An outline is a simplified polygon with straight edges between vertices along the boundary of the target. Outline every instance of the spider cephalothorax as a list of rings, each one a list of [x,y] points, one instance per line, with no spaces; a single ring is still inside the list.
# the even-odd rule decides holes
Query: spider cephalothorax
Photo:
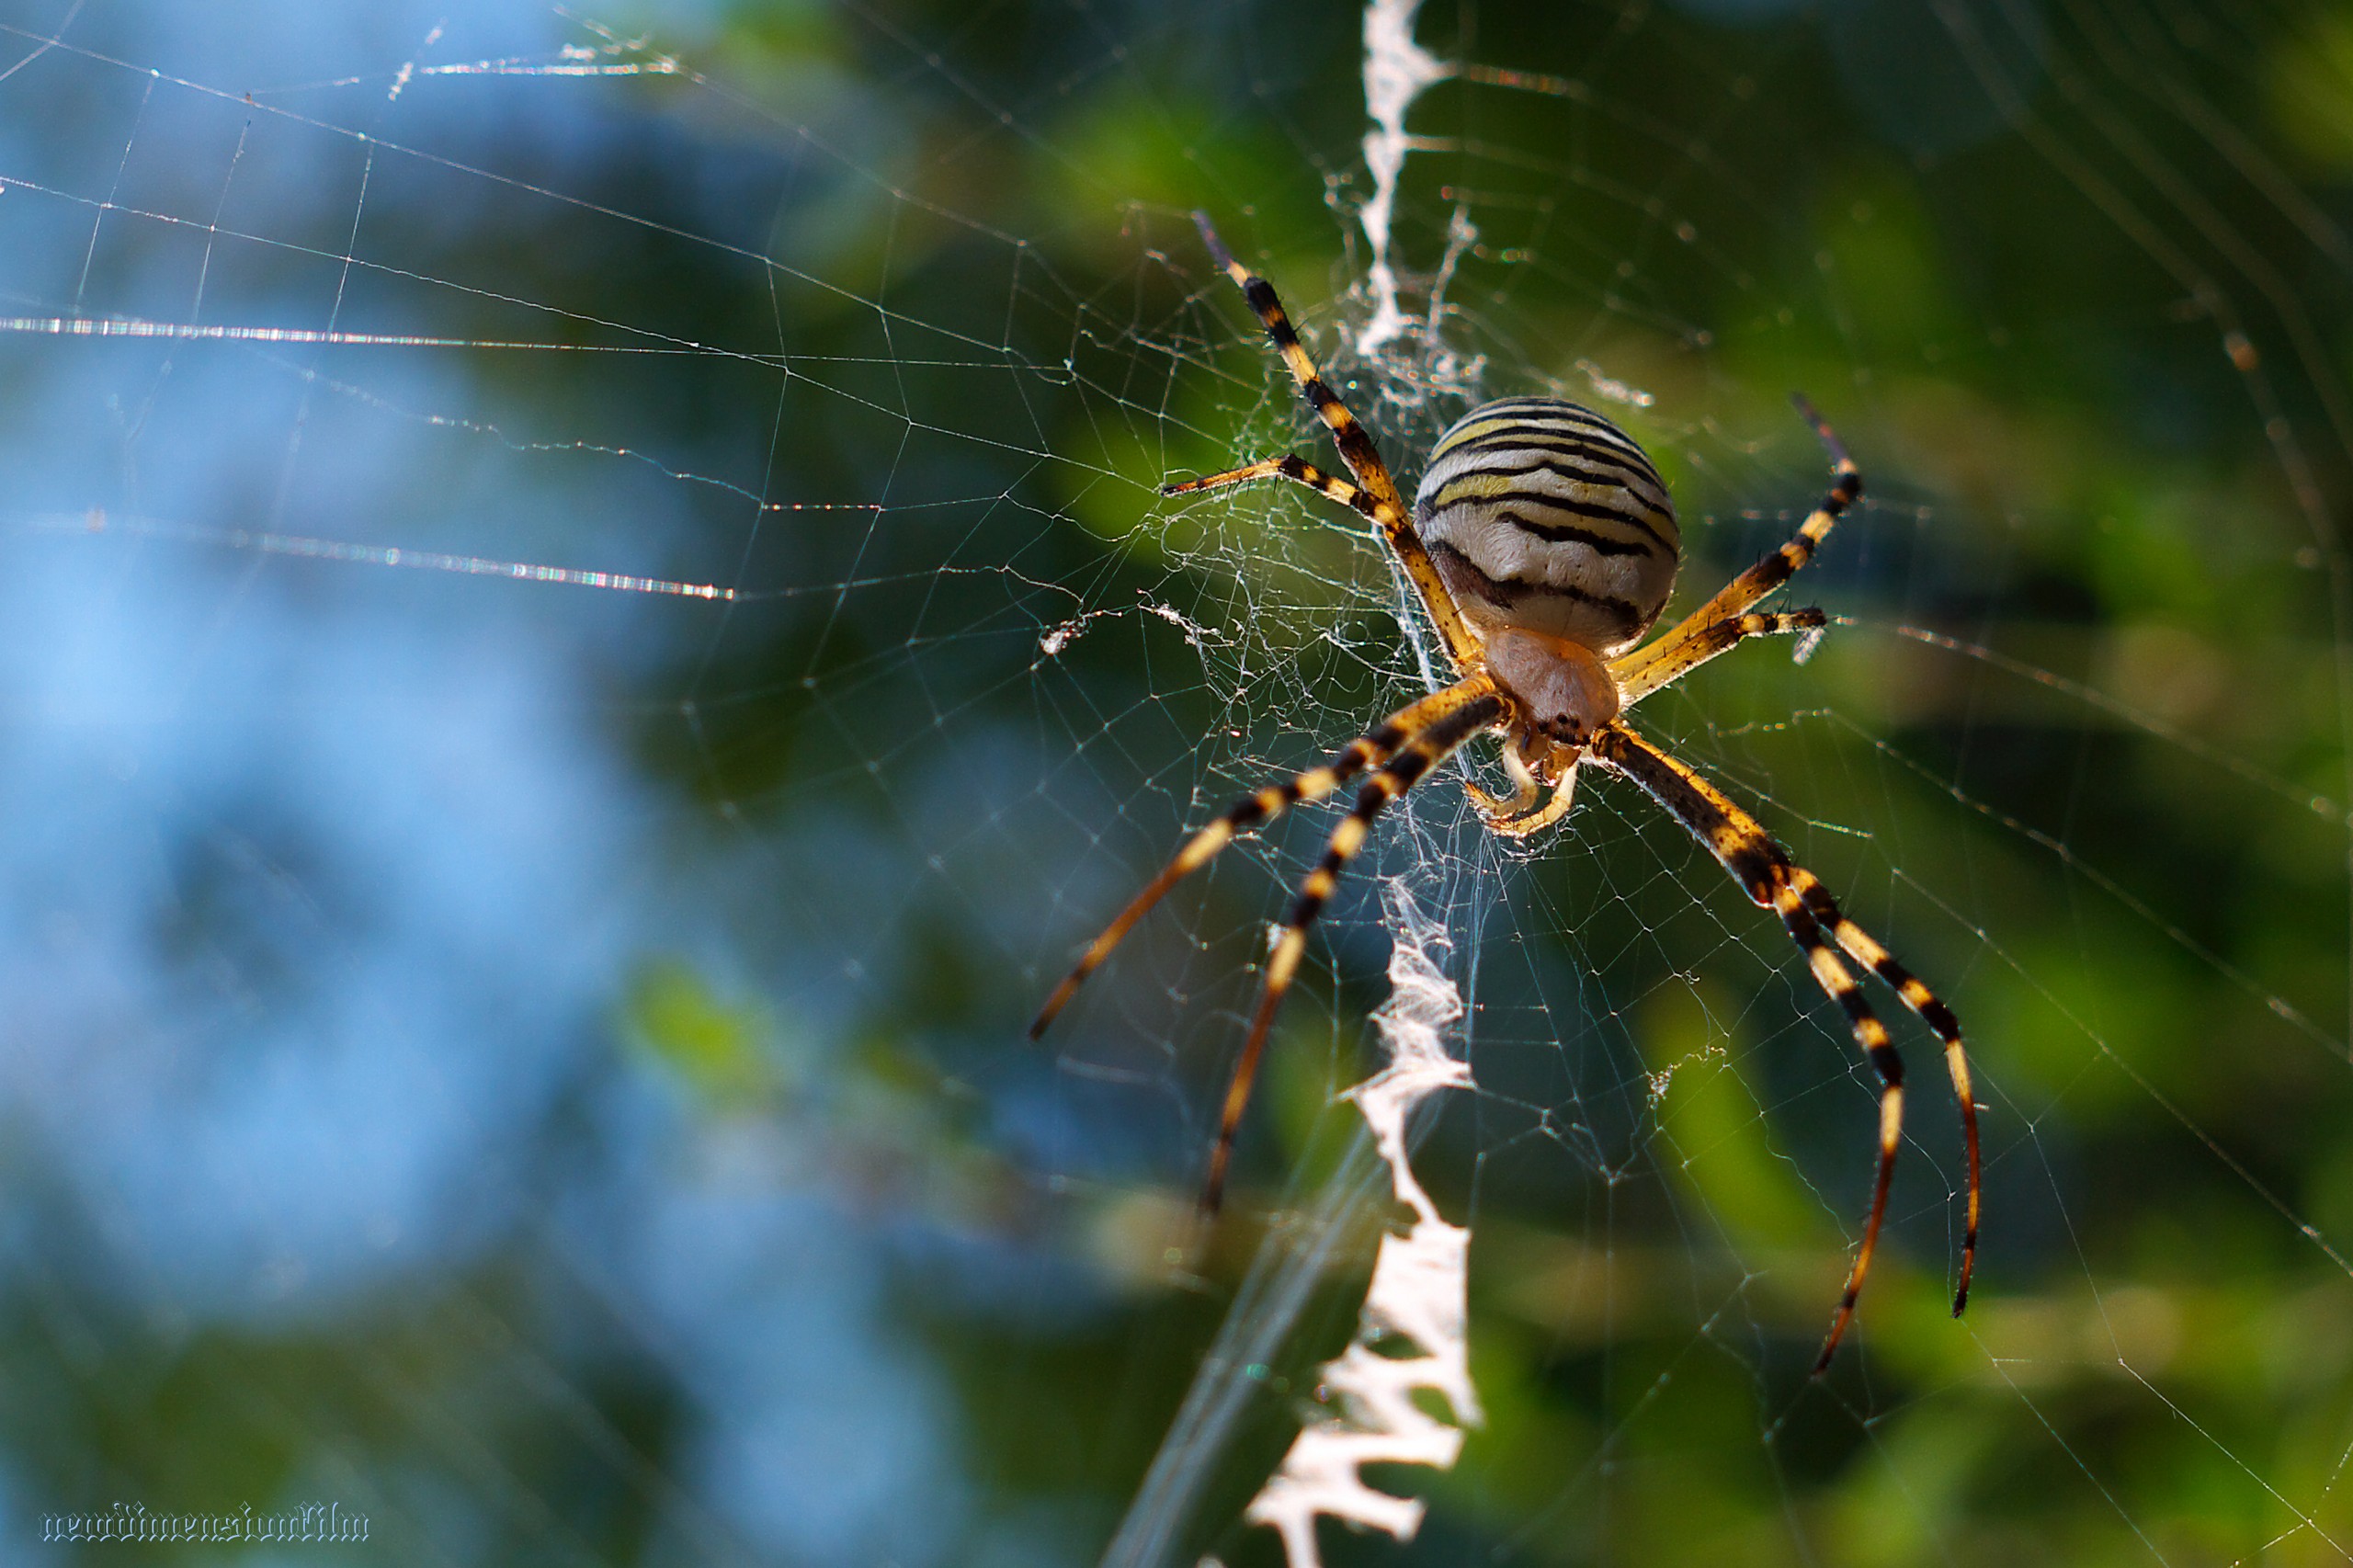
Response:
[[[1275,1014],[1297,971],[1308,930],[1379,812],[1478,733],[1496,732],[1513,793],[1500,798],[1465,782],[1492,830],[1517,836],[1539,831],[1568,812],[1576,768],[1587,760],[1634,780],[1709,848],[1756,903],[1779,915],[1819,985],[1841,1006],[1881,1086],[1878,1150],[1871,1208],[1815,1371],[1824,1369],[1849,1323],[1878,1241],[1902,1128],[1902,1060],[1840,952],[1886,982],[1942,1041],[1964,1129],[1968,1172],[1965,1231],[1953,1312],[1965,1305],[1976,1249],[1980,1204],[1980,1141],[1960,1026],[1947,1006],[1840,910],[1825,888],[1720,789],[1629,727],[1623,711],[1753,635],[1820,631],[1822,611],[1757,612],[1752,608],[1804,566],[1862,488],[1858,470],[1826,424],[1802,397],[1794,401],[1833,458],[1834,483],[1795,535],[1645,646],[1635,646],[1663,613],[1679,564],[1679,531],[1668,491],[1640,446],[1604,415],[1556,397],[1513,398],[1476,407],[1435,445],[1411,515],[1370,437],[1318,373],[1270,285],[1239,264],[1197,214],[1209,252],[1243,291],[1307,399],[1331,431],[1354,483],[1288,455],[1163,488],[1171,496],[1279,476],[1357,510],[1376,526],[1416,591],[1461,678],[1402,710],[1319,767],[1253,793],[1200,831],[1100,934],[1042,1007],[1030,1030],[1040,1035],[1082,983],[1165,892],[1242,833],[1370,771],[1291,907],[1270,957],[1253,1023],[1226,1096],[1202,1202],[1217,1207],[1233,1143]]]

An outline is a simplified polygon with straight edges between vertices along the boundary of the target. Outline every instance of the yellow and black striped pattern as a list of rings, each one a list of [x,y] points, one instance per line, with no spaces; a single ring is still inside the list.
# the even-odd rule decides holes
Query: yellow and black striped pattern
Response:
[[[1730,649],[1750,632],[1743,629],[1745,611],[1804,567],[1847,510],[1862,494],[1860,472],[1825,420],[1802,394],[1792,394],[1792,403],[1813,429],[1833,460],[1833,484],[1792,538],[1753,565],[1648,646],[1613,661],[1611,666],[1628,705]]]
[[[1467,674],[1477,666],[1480,648],[1476,633],[1467,626],[1428,551],[1407,517],[1402,495],[1370,435],[1320,374],[1270,283],[1240,263],[1222,243],[1205,214],[1196,212],[1194,221],[1214,262],[1238,286],[1308,403],[1325,425],[1357,483],[1353,485],[1324,474],[1295,457],[1267,460],[1198,480],[1164,487],[1164,494],[1185,494],[1266,477],[1285,477],[1306,484],[1355,509],[1375,524],[1417,592],[1457,670]]]
[[[1605,416],[1563,399],[1525,398],[1491,403],[1471,412],[1440,437],[1417,492],[1414,522],[1463,615],[1483,634],[1507,629],[1544,633],[1608,654],[1631,645],[1656,619],[1671,592],[1679,561],[1680,530],[1665,483],[1638,444]]]
[[[1211,256],[1242,290],[1308,403],[1329,430],[1351,477],[1340,478],[1290,454],[1163,487],[1172,496],[1272,478],[1300,484],[1355,511],[1377,527],[1419,596],[1462,679],[1408,706],[1318,767],[1250,794],[1199,831],[1089,946],[1039,1013],[1030,1032],[1038,1036],[1143,915],[1179,881],[1205,865],[1237,836],[1370,771],[1292,904],[1270,953],[1251,1027],[1223,1099],[1202,1203],[1214,1210],[1272,1024],[1303,959],[1308,934],[1381,812],[1483,729],[1500,733],[1512,795],[1494,798],[1465,781],[1492,829],[1513,836],[1536,832],[1568,814],[1579,759],[1588,757],[1633,779],[1708,847],[1757,904],[1777,914],[1821,989],[1838,1005],[1880,1085],[1876,1169],[1870,1208],[1815,1370],[1824,1370],[1848,1328],[1879,1243],[1903,1128],[1904,1063],[1847,961],[1876,973],[1941,1040],[1960,1107],[1967,1155],[1966,1228],[1953,1311],[1961,1312],[1973,1272],[1981,1206],[1979,1131],[1966,1051],[1951,1009],[1840,910],[1827,890],[1721,790],[1613,717],[1754,636],[1818,631],[1827,621],[1819,608],[1763,612],[1753,608],[1804,567],[1863,490],[1859,470],[1824,421],[1801,396],[1793,400],[1833,459],[1833,483],[1794,535],[1646,646],[1633,646],[1664,610],[1679,562],[1680,532],[1665,483],[1636,443],[1603,415],[1555,397],[1512,399],[1481,405],[1449,429],[1433,449],[1411,517],[1372,439],[1318,371],[1270,284],[1236,261],[1197,213]],[[1598,654],[1617,704],[1594,703],[1591,731],[1565,736],[1546,726],[1541,682],[1563,667],[1583,669]]]
[[[1628,706],[1669,685],[1751,637],[1778,634],[1801,634],[1823,629],[1828,619],[1821,608],[1810,608],[1788,612],[1751,611],[1702,626],[1661,654],[1645,660],[1637,670],[1622,673],[1613,668],[1624,704]]]
[[[1040,1038],[1089,975],[1107,960],[1131,929],[1176,884],[1207,864],[1240,834],[1267,824],[1294,805],[1324,799],[1369,766],[1388,760],[1399,748],[1469,702],[1493,692],[1492,682],[1477,677],[1413,703],[1366,735],[1349,744],[1323,766],[1252,792],[1197,834],[1095,940],[1038,1012],[1029,1029],[1030,1039]]]
[[[1703,843],[1759,905],[1775,911],[1802,952],[1816,983],[1846,1013],[1858,1045],[1881,1082],[1879,1149],[1871,1204],[1859,1246],[1814,1371],[1825,1369],[1849,1324],[1877,1245],[1902,1130],[1903,1062],[1883,1023],[1872,1013],[1854,976],[1831,943],[1879,975],[1940,1037],[1960,1107],[1968,1167],[1967,1217],[1961,1264],[1952,1310],[1957,1316],[1965,1306],[1974,1264],[1980,1206],[1979,1132],[1972,1082],[1959,1024],[1948,1006],[1842,912],[1818,879],[1796,864],[1764,827],[1713,784],[1633,732],[1620,721],[1597,737],[1592,757],[1633,779]]]
[[[1475,680],[1438,695],[1446,699],[1472,690],[1366,780],[1350,812],[1335,830],[1323,858],[1304,881],[1276,939],[1249,1033],[1229,1085],[1202,1198],[1203,1208],[1214,1211],[1221,1203],[1232,1148],[1276,1014],[1294,979],[1304,951],[1308,931],[1328,901],[1346,865],[1361,847],[1377,815],[1477,732],[1493,723],[1505,710],[1491,687],[1478,691]]]

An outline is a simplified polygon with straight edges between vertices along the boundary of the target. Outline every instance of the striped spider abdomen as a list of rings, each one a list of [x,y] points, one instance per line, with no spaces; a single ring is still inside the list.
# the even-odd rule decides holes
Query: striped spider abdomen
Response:
[[[1679,527],[1664,483],[1639,446],[1605,416],[1560,398],[1521,398],[1491,403],[1469,412],[1439,438],[1415,496],[1414,523],[1464,619],[1484,641],[1501,631],[1526,631],[1574,643],[1606,656],[1632,646],[1657,619],[1671,592],[1679,561]]]

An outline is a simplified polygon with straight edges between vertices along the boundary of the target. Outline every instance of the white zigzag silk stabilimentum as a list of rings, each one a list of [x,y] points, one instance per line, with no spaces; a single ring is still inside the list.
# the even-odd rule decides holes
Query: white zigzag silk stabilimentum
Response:
[[[1409,1230],[1382,1237],[1356,1336],[1342,1355],[1320,1368],[1319,1382],[1335,1412],[1302,1430],[1279,1467],[1246,1509],[1245,1518],[1279,1531],[1290,1568],[1321,1568],[1314,1527],[1319,1516],[1410,1540],[1424,1517],[1426,1504],[1375,1490],[1363,1480],[1362,1466],[1381,1462],[1450,1469],[1461,1452],[1465,1428],[1483,1419],[1467,1367],[1467,1230],[1446,1222],[1415,1178],[1409,1165],[1404,1125],[1413,1109],[1436,1090],[1472,1086],[1467,1064],[1447,1053],[1445,1040],[1465,1013],[1460,992],[1429,954],[1448,940],[1445,927],[1424,914],[1401,881],[1390,881],[1381,889],[1388,926],[1395,934],[1388,971],[1392,994],[1373,1017],[1391,1060],[1380,1073],[1347,1093],[1364,1117],[1391,1173],[1395,1198],[1414,1212]],[[1441,1394],[1453,1419],[1435,1417],[1415,1400],[1425,1390]],[[1404,1357],[1374,1348],[1381,1341],[1404,1341],[1418,1353]]]
[[[1375,312],[1358,335],[1356,351],[1370,358],[1404,335],[1410,325],[1398,302],[1398,280],[1390,256],[1391,223],[1399,177],[1413,143],[1404,125],[1407,108],[1425,89],[1451,74],[1448,64],[1421,48],[1414,39],[1414,25],[1422,0],[1370,0],[1362,20],[1365,54],[1363,72],[1367,113],[1374,124],[1362,140],[1362,150],[1374,188],[1359,209],[1358,221],[1371,248],[1367,281],[1375,300]]]

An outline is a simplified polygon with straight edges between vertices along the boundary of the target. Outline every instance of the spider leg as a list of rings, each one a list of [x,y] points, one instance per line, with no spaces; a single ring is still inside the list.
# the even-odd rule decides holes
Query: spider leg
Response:
[[[1754,636],[1818,631],[1826,625],[1827,616],[1817,607],[1785,612],[1749,612],[1699,629],[1671,647],[1662,647],[1655,656],[1636,659],[1632,671],[1620,681],[1622,706],[1628,706],[1671,684]],[[1809,651],[1802,643],[1800,655]]]
[[[1336,393],[1322,379],[1317,367],[1300,339],[1271,284],[1239,262],[1222,242],[1204,212],[1194,213],[1195,222],[1213,262],[1240,288],[1311,406],[1314,408],[1331,431],[1346,462],[1359,483],[1403,512],[1403,498],[1372,441]]]
[[[1371,510],[1359,506],[1377,524],[1433,619],[1458,669],[1477,668],[1481,644],[1461,618],[1421,538],[1413,526],[1401,494],[1368,433],[1325,381],[1301,340],[1271,284],[1237,261],[1217,234],[1205,213],[1195,212],[1195,222],[1213,262],[1239,287],[1306,399],[1330,430],[1347,466],[1374,504]]]
[[[1392,512],[1367,489],[1323,471],[1295,456],[1288,455],[1203,478],[1163,484],[1160,493],[1165,496],[1174,496],[1278,476],[1300,483],[1355,510],[1386,529]]]
[[[1482,675],[1415,701],[1335,755],[1325,765],[1249,794],[1194,835],[1161,872],[1142,889],[1095,940],[1045,1003],[1029,1028],[1029,1038],[1038,1040],[1082,984],[1150,909],[1182,879],[1204,866],[1240,833],[1264,824],[1294,804],[1324,798],[1368,767],[1385,760],[1434,722],[1492,692],[1493,681]]]
[[[1371,776],[1360,790],[1354,808],[1335,830],[1323,858],[1304,881],[1271,952],[1251,1029],[1230,1082],[1200,1203],[1204,1211],[1214,1212],[1221,1204],[1232,1149],[1275,1016],[1291,984],[1303,954],[1308,932],[1336,887],[1340,871],[1361,846],[1376,816],[1504,710],[1491,684],[1468,701],[1430,724]]]
[[[1903,1062],[1886,1029],[1863,999],[1859,983],[1826,938],[1817,911],[1829,902],[1825,892],[1817,902],[1799,891],[1798,869],[1764,827],[1713,784],[1618,722],[1602,731],[1592,743],[1592,755],[1633,779],[1708,846],[1756,903],[1775,911],[1802,951],[1818,985],[1845,1010],[1857,1043],[1881,1080],[1879,1148],[1871,1203],[1855,1259],[1813,1373],[1825,1370],[1852,1318],[1879,1240],[1902,1131]],[[1975,1210],[1975,1174],[1972,1161],[1971,1211]]]
[[[1652,663],[1677,655],[1686,642],[1706,635],[1717,623],[1734,619],[1806,565],[1845,511],[1860,496],[1863,485],[1858,468],[1827,423],[1802,394],[1791,395],[1798,412],[1811,424],[1833,460],[1834,483],[1794,536],[1742,574],[1643,650],[1628,657],[1616,670],[1622,681],[1632,678]]]
[[[1959,1317],[1965,1309],[1977,1250],[1981,1203],[1980,1135],[1971,1073],[1958,1019],[1945,1003],[1899,962],[1883,946],[1843,914],[1825,887],[1809,870],[1792,864],[1785,871],[1791,884],[1840,948],[1886,983],[1941,1040],[1961,1113],[1968,1167],[1964,1241],[1952,1312]]]

